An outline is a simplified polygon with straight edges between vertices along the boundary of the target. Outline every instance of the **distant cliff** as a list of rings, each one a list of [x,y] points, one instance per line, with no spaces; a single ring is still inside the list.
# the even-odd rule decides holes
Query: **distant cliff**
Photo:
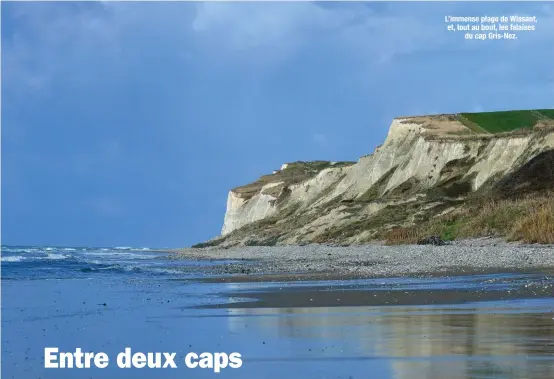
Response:
[[[445,234],[445,228],[457,235],[464,227],[452,227],[451,224],[467,222],[470,215],[493,201],[504,201],[535,193],[545,194],[554,186],[554,124],[551,110],[408,117],[393,119],[385,142],[371,154],[360,158],[358,162],[298,162],[290,163],[250,184],[233,189],[229,192],[225,217],[221,236],[197,246],[266,245],[311,243],[366,243],[374,240],[393,239],[412,241],[418,236],[433,232]],[[498,232],[498,230],[484,230],[477,234]]]

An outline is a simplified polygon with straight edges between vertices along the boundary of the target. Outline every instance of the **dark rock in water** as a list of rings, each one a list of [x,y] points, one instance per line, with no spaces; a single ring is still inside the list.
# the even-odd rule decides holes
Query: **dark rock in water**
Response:
[[[418,241],[418,244],[421,245],[431,245],[440,246],[445,245],[445,242],[438,236],[428,236],[430,237],[426,237]]]

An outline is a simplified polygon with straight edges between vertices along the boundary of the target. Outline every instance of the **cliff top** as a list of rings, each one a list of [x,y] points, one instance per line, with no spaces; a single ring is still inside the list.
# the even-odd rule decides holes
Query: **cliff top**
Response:
[[[435,135],[455,135],[484,134],[494,134],[510,132],[522,129],[529,129],[547,127],[554,127],[554,109],[537,109],[535,110],[520,110],[489,112],[467,113],[447,114],[418,116],[398,117],[397,120],[402,120],[402,122],[419,124],[425,129]]]
[[[322,161],[312,161],[308,162],[302,161],[297,161],[283,165],[283,169],[275,170],[273,174],[265,175],[261,177],[256,181],[247,185],[237,187],[231,190],[242,198],[249,199],[261,190],[263,186],[272,183],[283,183],[283,185],[274,189],[278,191],[283,187],[302,182],[315,176],[323,170],[332,167],[343,167],[352,165],[357,162],[344,161],[340,162]]]
[[[554,128],[554,109],[537,109],[535,110],[522,110],[470,113],[445,114],[398,117],[394,119],[400,123],[420,125],[423,136],[434,139],[439,138],[454,139],[495,138],[518,133],[524,133],[534,129],[539,129],[543,128],[550,129]],[[284,164],[279,170],[273,170],[273,174],[265,175],[252,183],[231,189],[236,195],[246,200],[250,199],[267,185],[273,183],[277,184],[264,192],[275,196],[284,188],[304,181],[314,177],[323,170],[332,167],[351,166],[356,162],[334,162],[318,160],[309,162],[299,161]]]

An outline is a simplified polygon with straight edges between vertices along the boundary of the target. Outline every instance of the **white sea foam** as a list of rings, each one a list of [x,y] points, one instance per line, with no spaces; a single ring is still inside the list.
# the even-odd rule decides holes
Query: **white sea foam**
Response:
[[[20,262],[24,260],[30,261],[35,260],[60,260],[65,259],[70,257],[67,255],[52,253],[48,253],[48,255],[46,256],[36,256],[32,257],[20,256],[5,256],[1,258],[2,263],[3,262]]]
[[[2,257],[1,260],[3,262],[21,262],[21,261],[26,259],[25,257],[21,256],[9,256],[7,257]]]
[[[181,270],[176,269],[172,268],[160,268],[150,267],[146,267],[142,269],[145,271],[147,271],[160,274],[183,274],[183,271]]]
[[[86,256],[92,256],[110,258],[136,259],[151,259],[154,257],[150,255],[148,255],[128,252],[114,251],[108,252],[100,251],[96,251],[98,252],[90,252],[86,253]]]
[[[41,257],[41,259],[59,260],[68,258],[69,256],[61,254],[49,253],[47,257]]]

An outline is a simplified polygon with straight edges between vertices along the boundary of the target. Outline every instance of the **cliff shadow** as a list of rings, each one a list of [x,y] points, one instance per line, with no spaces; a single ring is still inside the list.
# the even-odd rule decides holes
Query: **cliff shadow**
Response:
[[[538,192],[545,192],[554,190],[554,149],[542,152],[523,165],[517,170],[499,180],[497,184],[493,187],[493,191],[494,195],[504,198],[512,198]]]

